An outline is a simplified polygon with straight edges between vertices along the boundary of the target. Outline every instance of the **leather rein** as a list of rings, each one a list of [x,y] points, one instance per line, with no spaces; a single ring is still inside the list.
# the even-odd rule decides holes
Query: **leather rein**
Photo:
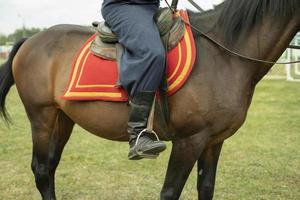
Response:
[[[235,56],[248,60],[261,63],[270,64],[274,65],[275,64],[291,64],[300,63],[300,60],[293,61],[289,62],[276,62],[265,60],[263,60],[247,56],[240,54],[226,47],[222,44],[212,38],[194,26],[188,22],[183,19],[186,24],[187,24],[195,31],[200,34],[200,35],[213,43],[227,52]],[[165,0],[166,3],[170,10],[174,13],[176,13],[177,8],[178,0],[173,0],[171,5]],[[201,12],[205,11],[196,3],[192,0],[188,0],[195,8]],[[295,49],[300,49],[300,46],[290,45],[289,44],[288,48]]]

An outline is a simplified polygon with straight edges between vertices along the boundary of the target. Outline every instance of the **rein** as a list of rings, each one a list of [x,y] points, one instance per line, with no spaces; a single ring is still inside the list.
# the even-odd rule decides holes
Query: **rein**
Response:
[[[300,63],[300,60],[293,61],[289,62],[276,62],[258,59],[256,58],[254,58],[240,54],[226,47],[203,32],[188,22],[183,19],[182,20],[198,33],[203,37],[210,41],[227,52],[235,56],[248,60],[261,63],[270,64],[274,65],[275,64],[291,64]],[[165,0],[166,3],[170,10],[174,13],[176,13],[177,8],[178,0],[173,0],[172,2],[172,6]],[[203,12],[199,5],[192,0],[188,0],[191,4],[197,8],[200,12]],[[289,45],[288,49],[289,48],[296,49],[300,49],[300,46]]]

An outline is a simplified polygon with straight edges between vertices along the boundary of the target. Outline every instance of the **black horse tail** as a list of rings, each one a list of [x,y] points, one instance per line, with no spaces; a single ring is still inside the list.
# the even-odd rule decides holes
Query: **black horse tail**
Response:
[[[13,60],[18,51],[21,46],[26,40],[26,38],[22,38],[24,39],[21,39],[17,42],[14,45],[9,55],[8,59],[5,63],[0,66],[0,115],[5,121],[9,123],[10,122],[7,111],[6,112],[5,101],[6,97],[10,89],[15,82],[14,81],[13,75],[12,72],[12,66]]]

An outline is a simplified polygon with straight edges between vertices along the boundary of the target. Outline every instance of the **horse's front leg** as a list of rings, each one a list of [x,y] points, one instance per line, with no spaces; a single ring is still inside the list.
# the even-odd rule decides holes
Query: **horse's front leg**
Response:
[[[175,200],[179,199],[181,193],[187,179],[195,163],[199,158],[203,150],[207,143],[208,135],[205,131],[197,134],[190,136],[186,138],[177,138],[172,141],[173,143],[172,151],[170,157],[167,172],[164,184],[161,193],[161,200]]]
[[[203,151],[199,160],[198,161],[198,176],[197,183],[198,195],[198,199],[205,200],[209,200],[213,199],[214,190],[216,173],[219,156],[222,148],[223,142],[208,148]]]

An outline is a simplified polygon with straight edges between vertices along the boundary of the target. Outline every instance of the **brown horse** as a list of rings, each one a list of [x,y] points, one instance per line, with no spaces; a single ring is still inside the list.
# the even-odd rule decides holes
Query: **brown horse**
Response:
[[[54,182],[55,169],[58,165],[63,149],[70,136],[75,123],[97,136],[116,141],[127,141],[128,136],[126,132],[129,107],[124,103],[97,101],[86,102],[72,101],[65,101],[60,98],[65,89],[70,71],[72,59],[84,41],[94,33],[91,28],[71,25],[58,25],[35,35],[29,39],[18,42],[14,47],[7,62],[2,66],[0,76],[0,98],[1,112],[5,117],[5,98],[11,86],[15,83],[31,124],[33,145],[32,169],[35,176],[36,185],[44,199],[55,199]],[[167,130],[173,137],[164,139],[172,140],[173,145],[165,180],[161,193],[160,198],[164,200],[171,199],[178,199],[193,166],[198,160],[198,182],[197,186],[200,199],[212,199],[214,188],[217,163],[224,140],[234,134],[244,123],[256,84],[269,70],[273,66],[240,58],[229,54],[194,31],[196,46],[198,50],[196,63],[193,71],[186,85],[178,92],[169,98],[170,119]],[[191,24],[206,33],[211,37],[233,50],[242,54],[261,59],[276,61],[286,48],[300,28],[300,0],[227,0],[213,10],[203,13],[189,13]],[[156,121],[156,128],[159,135],[164,138],[164,132]]]

